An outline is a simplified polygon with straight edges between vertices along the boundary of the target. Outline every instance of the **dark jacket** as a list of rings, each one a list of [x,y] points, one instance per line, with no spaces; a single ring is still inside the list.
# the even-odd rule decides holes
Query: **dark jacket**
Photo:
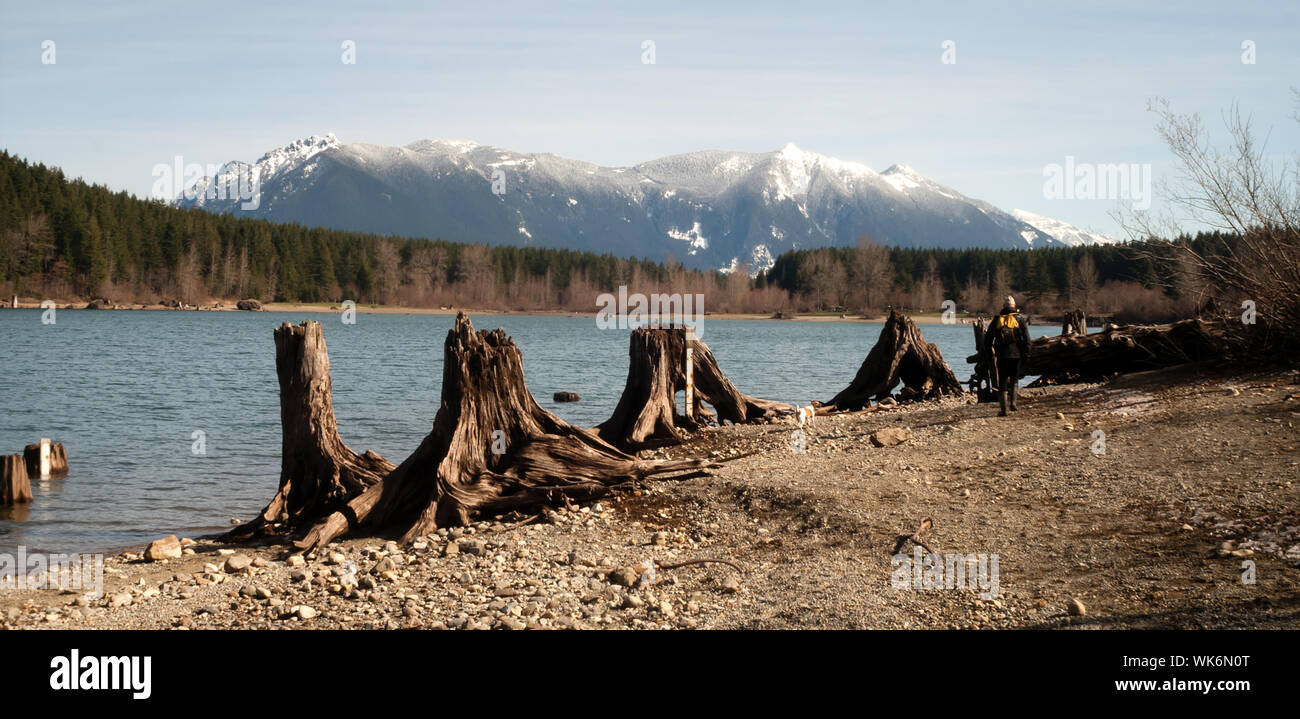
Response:
[[[1015,331],[1015,342],[1008,343],[1004,341],[997,327],[997,318],[990,325],[985,335],[985,349],[995,354],[998,358],[1009,359],[1027,359],[1030,353],[1029,346],[1028,319],[1013,309],[1003,309],[1000,315],[1012,314],[1019,325]]]

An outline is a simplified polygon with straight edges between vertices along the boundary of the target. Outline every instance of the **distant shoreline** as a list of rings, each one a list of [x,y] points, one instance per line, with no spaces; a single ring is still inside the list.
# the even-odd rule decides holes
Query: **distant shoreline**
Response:
[[[261,310],[238,310],[233,303],[222,302],[209,305],[203,305],[180,308],[156,304],[127,303],[101,308],[94,311],[156,311],[189,312],[286,312],[340,313],[342,309],[335,303],[261,303]],[[367,304],[358,304],[355,311],[359,314],[455,315],[460,311],[472,316],[493,315],[553,316],[562,317],[596,317],[597,311],[543,310],[524,310],[518,311],[456,307],[438,308]],[[814,322],[853,322],[882,323],[887,320],[887,314],[870,317],[847,313],[798,314],[779,318],[770,313],[706,313],[705,319],[724,320],[760,320]],[[907,314],[913,322],[923,325],[943,324],[940,313]],[[56,308],[60,310],[84,310],[87,303],[82,301],[54,300]],[[17,309],[42,309],[41,300],[19,298]],[[956,324],[970,324],[970,319],[979,315],[958,315]],[[7,300],[0,307],[0,311],[12,308]]]

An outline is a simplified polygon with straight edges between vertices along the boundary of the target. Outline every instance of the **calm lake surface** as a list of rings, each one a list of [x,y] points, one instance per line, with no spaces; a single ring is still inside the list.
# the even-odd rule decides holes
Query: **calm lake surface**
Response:
[[[354,325],[343,325],[338,315],[319,313],[273,313],[58,310],[56,324],[42,325],[40,310],[4,310],[0,312],[0,453],[21,453],[23,447],[46,436],[65,445],[71,471],[64,479],[32,483],[34,503],[16,508],[0,508],[0,551],[99,552],[138,546],[170,533],[192,536],[228,527],[232,517],[247,519],[262,509],[278,485],[281,434],[272,332],[281,322],[322,321],[331,361],[335,409],[342,438],[354,451],[375,450],[397,465],[414,449],[431,427],[439,403],[443,342],[455,319],[447,315],[359,314]],[[880,332],[880,323],[704,320],[700,334],[729,378],[746,394],[800,404],[829,398],[848,384]],[[528,384],[541,406],[572,423],[589,428],[610,416],[627,378],[628,330],[598,330],[592,317],[470,315],[477,329],[504,328],[522,350]],[[974,351],[970,325],[923,325],[963,383],[971,373],[963,358]],[[556,404],[550,396],[560,390],[580,393],[579,403]],[[195,431],[204,433],[205,454],[194,454]],[[1051,333],[1048,327],[1033,327],[1033,336]]]

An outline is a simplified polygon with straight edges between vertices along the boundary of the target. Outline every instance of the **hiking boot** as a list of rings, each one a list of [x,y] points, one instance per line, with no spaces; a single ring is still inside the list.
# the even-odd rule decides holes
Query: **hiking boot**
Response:
[[[1012,411],[1017,411],[1016,402],[1016,393],[1017,387],[1013,384],[1009,391],[1009,409]]]
[[[998,416],[1003,417],[1008,415],[1008,391],[1002,391],[999,393],[1000,411]]]

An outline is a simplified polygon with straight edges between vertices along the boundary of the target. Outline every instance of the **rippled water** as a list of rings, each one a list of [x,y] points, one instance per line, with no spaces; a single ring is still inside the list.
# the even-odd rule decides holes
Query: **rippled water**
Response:
[[[30,551],[79,552],[113,550],[141,544],[168,533],[193,535],[228,526],[232,517],[249,518],[263,507],[277,488],[281,439],[272,331],[280,322],[323,321],[332,369],[335,408],[343,441],[358,452],[371,448],[397,464],[415,448],[431,426],[439,399],[443,342],[455,318],[443,315],[358,315],[355,325],[343,325],[337,316],[317,313],[58,311],[56,324],[43,325],[40,310],[0,310],[0,453],[21,453],[23,446],[47,436],[65,445],[71,472],[64,479],[33,483],[34,503],[0,511],[0,552],[25,544]],[[705,320],[701,333],[725,373],[746,394],[795,403],[827,399],[848,384],[880,331],[879,323]],[[472,318],[477,329],[503,327],[522,349],[527,383],[541,405],[573,424],[592,426],[610,416],[626,379],[628,331],[598,331],[591,317],[485,315]],[[963,358],[974,349],[969,325],[925,325],[922,331],[943,353],[963,381],[971,374]],[[557,405],[550,397],[558,390],[579,392],[581,402]],[[203,431],[206,454],[193,454],[194,432]]]

